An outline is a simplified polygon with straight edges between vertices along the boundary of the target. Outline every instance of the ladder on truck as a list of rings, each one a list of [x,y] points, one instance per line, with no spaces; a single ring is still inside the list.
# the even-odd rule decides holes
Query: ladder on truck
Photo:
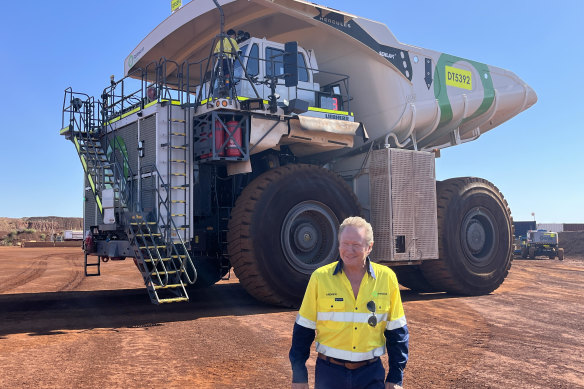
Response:
[[[167,183],[163,188],[166,192],[166,198],[160,200],[165,202],[170,215],[169,220],[173,220],[174,226],[167,224],[162,225],[166,240],[175,242],[182,240],[188,240],[190,232],[190,211],[188,207],[190,203],[190,190],[188,166],[191,166],[190,161],[190,140],[188,117],[189,106],[180,107],[180,115],[176,115],[175,111],[178,110],[175,100],[170,100],[166,102],[167,112],[167,142],[161,145],[167,149]],[[162,204],[159,201],[159,213]]]
[[[122,220],[117,221],[123,226],[152,302],[156,304],[187,301],[189,297],[184,284],[196,282],[196,270],[183,240],[167,240],[161,231],[175,229],[174,234],[178,235],[175,225],[161,214],[146,213],[141,209],[140,202],[134,196],[134,177],[126,156],[120,156],[114,151],[121,148],[115,137],[109,141],[106,132],[108,124],[103,122],[100,117],[100,103],[86,95],[77,93],[68,88],[65,92],[65,98],[63,106],[63,126],[68,113],[68,125],[59,132],[74,143],[99,211],[102,216],[104,211],[102,193],[103,189],[113,189],[116,212]],[[161,176],[156,172],[160,183],[158,188],[165,186]],[[86,274],[89,266],[97,266],[86,261]],[[112,150],[109,159],[104,150]],[[162,197],[160,190],[156,189],[158,197]],[[162,229],[160,225],[169,226]]]

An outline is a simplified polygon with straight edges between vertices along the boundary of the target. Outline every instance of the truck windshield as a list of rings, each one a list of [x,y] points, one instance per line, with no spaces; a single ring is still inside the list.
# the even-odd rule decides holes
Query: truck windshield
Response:
[[[242,69],[242,67],[241,62],[245,63],[245,56],[247,49],[247,45],[245,45],[240,48],[241,53],[242,53],[239,58],[241,60],[235,60],[234,65],[234,74],[235,80],[237,80],[243,78],[244,76]]]
[[[265,52],[266,56],[265,55],[266,61],[266,76],[279,76],[284,73],[283,64],[283,58],[284,50],[278,49],[271,47],[267,47]]]

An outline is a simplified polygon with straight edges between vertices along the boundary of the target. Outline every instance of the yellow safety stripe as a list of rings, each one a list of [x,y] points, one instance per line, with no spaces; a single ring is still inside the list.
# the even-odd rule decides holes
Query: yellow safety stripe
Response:
[[[347,111],[338,111],[327,109],[320,108],[314,107],[309,107],[308,110],[311,111],[319,112],[336,114],[340,115],[344,115],[353,116],[353,113],[348,114],[350,113]]]
[[[73,140],[78,153],[80,152],[80,146],[78,142],[77,137],[74,137]]]
[[[69,131],[70,127],[71,126],[68,126],[60,130],[60,135],[61,135]]]
[[[119,117],[118,115],[117,117],[107,122],[106,121],[106,125],[112,124],[113,123],[121,119],[120,115]]]
[[[124,113],[121,117],[122,118],[124,118],[132,114],[141,110],[142,109],[138,107],[128,112]]]
[[[252,97],[247,97],[239,96],[237,97],[238,101],[243,101],[247,100],[252,99]],[[208,101],[209,103],[209,98],[202,100],[200,104],[206,104]],[[266,100],[262,100],[264,104],[268,104],[268,101]],[[230,100],[230,97],[226,97],[222,99]],[[253,97],[254,100],[256,98],[254,97]],[[220,100],[218,99],[217,99],[215,100]]]
[[[83,155],[79,156],[81,157],[81,161],[85,172],[87,172],[88,169],[87,168],[86,162],[84,157]]]
[[[100,198],[98,195],[94,196],[96,197],[96,202],[98,206],[101,213],[103,213],[103,210]]]
[[[120,120],[130,115],[138,112],[142,110],[142,108],[138,107],[134,109],[121,115],[114,118],[107,122],[106,121],[106,125],[108,125]],[[159,100],[161,101],[155,100],[153,101],[144,106],[144,109],[148,108],[158,103],[164,102],[168,102],[170,100],[164,99]],[[180,101],[176,100],[171,100],[171,104],[174,105],[180,106],[181,105]]]
[[[156,100],[155,100],[151,102],[144,106],[146,107],[144,107],[145,109],[156,104],[157,103],[159,102]]]
[[[172,105],[181,105],[180,101],[176,100],[171,100],[170,99]],[[160,102],[168,102],[169,100],[167,99],[161,99]]]
[[[92,178],[90,174],[88,174],[87,177],[93,192],[94,193],[96,192],[94,183]]]

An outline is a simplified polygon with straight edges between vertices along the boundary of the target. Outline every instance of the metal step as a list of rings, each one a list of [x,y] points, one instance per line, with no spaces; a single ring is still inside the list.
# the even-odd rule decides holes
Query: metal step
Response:
[[[183,286],[183,284],[168,284],[166,285],[155,285],[153,286],[155,290],[165,289],[169,289],[182,288]]]
[[[170,303],[187,301],[189,300],[188,297],[174,297],[176,298],[172,298],[158,299],[159,303]]]
[[[171,258],[169,257],[164,257],[166,258],[162,258],[154,260],[154,261],[158,262],[161,261],[166,262],[171,260]],[[144,262],[149,263],[153,262],[153,260],[149,258],[147,258],[143,260]]]

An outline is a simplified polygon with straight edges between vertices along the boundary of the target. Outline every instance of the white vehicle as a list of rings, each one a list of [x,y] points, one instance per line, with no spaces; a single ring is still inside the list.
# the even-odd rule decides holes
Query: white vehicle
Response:
[[[62,134],[74,142],[86,175],[85,229],[92,231],[85,242],[86,254],[99,256],[97,264],[86,261],[86,267],[98,266],[100,257],[134,257],[154,304],[188,300],[187,285],[204,286],[215,283],[233,267],[242,285],[256,298],[272,304],[296,306],[314,269],[338,258],[336,232],[344,217],[360,214],[371,221],[376,235],[372,259],[392,267],[403,285],[420,290],[436,290],[473,295],[493,292],[507,276],[512,256],[512,219],[507,203],[494,184],[479,178],[465,177],[436,182],[434,159],[440,149],[471,141],[533,105],[538,100],[534,91],[513,73],[500,68],[399,42],[385,25],[300,0],[224,0],[193,0],[161,23],[125,58],[125,78],[111,83],[97,99],[66,89]],[[225,37],[225,29],[237,29],[240,53],[213,50]]]

